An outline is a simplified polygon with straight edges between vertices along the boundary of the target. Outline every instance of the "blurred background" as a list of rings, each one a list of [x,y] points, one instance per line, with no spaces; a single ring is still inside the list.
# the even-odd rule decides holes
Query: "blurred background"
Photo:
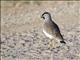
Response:
[[[80,48],[79,50],[80,46],[80,1],[1,1],[1,45],[2,43],[1,48],[1,59],[4,60],[52,60],[50,59],[59,60],[80,60]],[[41,17],[42,13],[46,11],[49,12],[50,12],[52,17],[53,20],[54,18],[54,23],[55,21],[60,28],[61,32],[63,36],[67,42],[67,43],[64,47],[56,49],[55,49],[52,51],[48,49],[47,48],[47,43],[49,40],[50,39],[46,38],[42,32],[43,19],[42,21]],[[55,53],[56,52],[58,53]]]
[[[22,31],[27,31],[29,29],[31,30],[33,26],[36,27],[40,27],[43,21],[42,21],[40,17],[43,12],[47,11],[51,13],[53,19],[54,17],[55,21],[55,22],[62,26],[63,28],[68,29],[72,27],[74,27],[74,25],[79,24],[79,20],[80,12],[79,13],[80,8],[79,6],[80,2],[78,1],[70,2],[66,1],[68,2],[62,1],[2,1],[1,4],[1,18],[2,16],[1,21],[2,31],[4,32],[8,31],[10,32],[15,31],[19,32],[20,29],[20,33]],[[65,27],[70,26],[67,28]]]

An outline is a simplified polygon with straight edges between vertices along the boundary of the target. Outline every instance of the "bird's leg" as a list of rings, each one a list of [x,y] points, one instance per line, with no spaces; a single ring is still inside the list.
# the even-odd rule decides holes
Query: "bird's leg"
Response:
[[[48,47],[51,49],[59,47],[59,46],[58,42],[55,42],[57,41],[52,39],[49,43]]]
[[[50,41],[48,46],[50,49],[57,48],[55,46],[55,42],[52,38],[51,41]]]

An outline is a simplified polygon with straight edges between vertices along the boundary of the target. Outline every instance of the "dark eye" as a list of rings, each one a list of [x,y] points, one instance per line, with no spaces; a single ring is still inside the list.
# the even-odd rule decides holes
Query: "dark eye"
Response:
[[[42,15],[41,18],[45,19],[44,15],[43,17]]]
[[[45,19],[45,17],[42,18]]]

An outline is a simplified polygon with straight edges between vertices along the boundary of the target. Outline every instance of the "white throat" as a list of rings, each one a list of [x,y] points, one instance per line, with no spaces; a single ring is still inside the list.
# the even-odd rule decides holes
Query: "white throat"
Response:
[[[49,17],[45,17],[45,21],[44,19],[45,22],[50,22],[50,18]]]

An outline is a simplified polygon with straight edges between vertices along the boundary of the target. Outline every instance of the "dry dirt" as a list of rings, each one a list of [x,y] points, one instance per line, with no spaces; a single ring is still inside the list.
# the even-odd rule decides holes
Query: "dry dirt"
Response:
[[[42,1],[36,2],[38,1],[24,2],[26,1],[19,2],[21,1],[10,2],[2,1],[1,4],[1,60],[80,60],[80,1],[69,2],[67,1]],[[47,11],[51,13],[53,19],[54,17],[55,21],[59,27],[64,38],[66,42],[66,45],[64,45],[58,48],[52,49],[48,49],[48,44],[46,43],[48,43],[50,39],[49,39],[43,34],[42,29],[43,21],[40,17],[43,12],[44,12]]]

